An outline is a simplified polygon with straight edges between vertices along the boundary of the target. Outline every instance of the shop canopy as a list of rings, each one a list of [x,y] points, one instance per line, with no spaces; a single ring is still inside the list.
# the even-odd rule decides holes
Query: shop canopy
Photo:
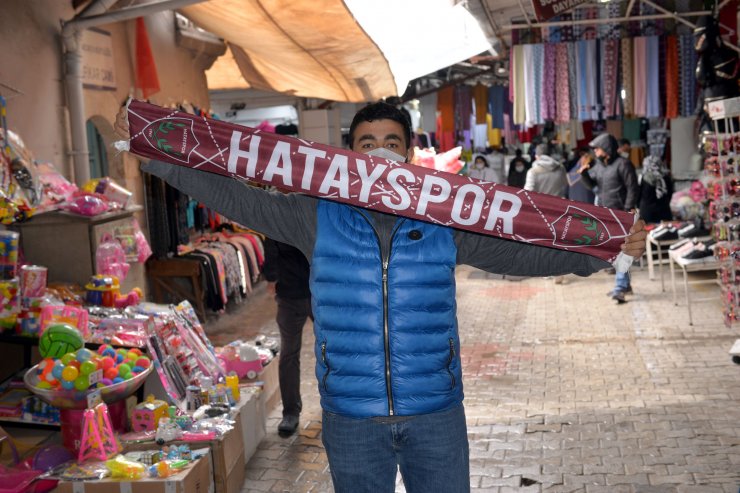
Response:
[[[476,20],[461,4],[448,0],[212,0],[180,9],[184,14],[202,28],[223,38],[231,48],[207,72],[209,89],[236,89],[251,88],[337,101],[360,102],[403,94],[409,81],[490,50],[491,46]]]

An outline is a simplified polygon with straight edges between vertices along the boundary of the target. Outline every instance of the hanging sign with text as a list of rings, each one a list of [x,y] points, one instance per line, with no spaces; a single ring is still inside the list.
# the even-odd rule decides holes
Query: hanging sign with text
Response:
[[[568,11],[581,4],[585,3],[588,0],[532,0],[532,2],[537,20],[543,22]]]

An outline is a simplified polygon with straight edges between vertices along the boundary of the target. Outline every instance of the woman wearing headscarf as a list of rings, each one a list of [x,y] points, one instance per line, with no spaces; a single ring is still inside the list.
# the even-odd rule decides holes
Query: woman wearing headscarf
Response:
[[[643,170],[640,185],[640,194],[639,209],[640,217],[648,223],[658,223],[662,221],[668,221],[672,219],[672,213],[670,207],[670,202],[673,191],[673,182],[671,178],[670,173],[663,161],[659,157],[650,155],[643,160]]]

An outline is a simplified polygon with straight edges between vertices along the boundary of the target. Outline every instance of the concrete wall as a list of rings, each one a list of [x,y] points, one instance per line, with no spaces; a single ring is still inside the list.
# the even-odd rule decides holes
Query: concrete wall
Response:
[[[69,0],[6,0],[0,3],[0,81],[23,92],[19,97],[0,85],[0,94],[11,98],[8,103],[8,126],[19,134],[37,159],[54,163],[65,176],[72,178],[72,165],[70,157],[68,114],[66,107],[60,21],[72,19],[75,14]],[[203,63],[188,50],[177,46],[174,12],[162,12],[145,18],[159,76],[161,91],[149,98],[156,104],[169,105],[184,101],[208,108],[209,102]],[[111,33],[114,54],[117,91],[84,90],[86,119],[92,118],[108,146],[115,140],[112,126],[120,104],[130,94],[138,96],[134,91],[135,35],[135,21],[98,26]],[[135,192],[140,204],[143,195],[140,189],[140,174],[133,158],[123,157],[110,150],[109,155],[110,174]]]

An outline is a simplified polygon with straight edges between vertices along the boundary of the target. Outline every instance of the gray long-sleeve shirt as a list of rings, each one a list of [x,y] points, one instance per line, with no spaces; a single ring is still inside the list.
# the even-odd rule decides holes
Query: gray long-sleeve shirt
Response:
[[[156,161],[142,165],[142,170],[156,176],[231,220],[260,232],[275,240],[290,244],[301,250],[311,263],[317,228],[317,204],[320,199],[296,193],[286,194],[271,192],[245,184],[237,179]],[[523,243],[456,229],[453,234],[457,250],[457,263],[469,265],[492,273],[522,276],[546,276],[570,273],[585,276],[611,266],[606,261],[588,255]],[[381,245],[387,245],[396,216],[374,211],[368,211],[380,236]]]

